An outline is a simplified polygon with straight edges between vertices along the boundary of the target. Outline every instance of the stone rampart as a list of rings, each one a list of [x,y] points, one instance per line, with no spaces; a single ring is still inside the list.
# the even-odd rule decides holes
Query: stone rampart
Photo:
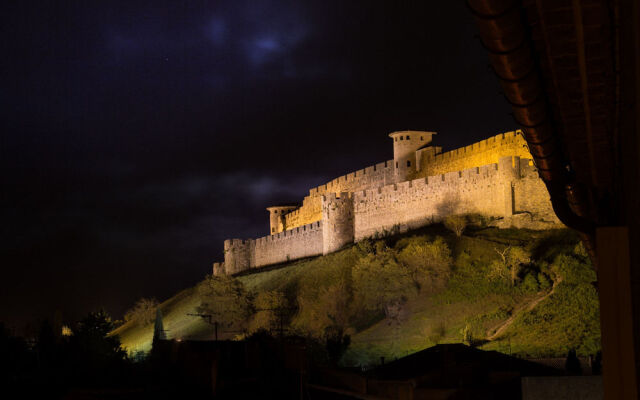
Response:
[[[255,239],[255,244],[254,259],[251,267],[255,268],[263,266],[322,254],[322,246],[323,224],[320,220],[316,222],[304,225],[276,234]]]
[[[513,158],[519,162],[518,175],[513,182],[505,180],[505,176],[514,175],[501,173],[498,164],[494,164],[403,182],[374,189],[354,193],[355,240],[382,235],[388,232],[404,231],[421,227],[442,220],[446,215],[476,213],[491,217],[505,218],[505,185],[512,185],[515,193],[513,213],[529,212],[533,211],[554,224],[557,220],[551,208],[548,194],[530,161]]]
[[[302,206],[286,214],[284,218],[285,220],[285,225],[286,229],[291,229],[318,221],[322,219],[322,204],[321,196],[305,196],[303,200]]]
[[[305,196],[302,206],[295,210],[285,215],[285,228],[289,229],[321,220],[322,216],[321,196],[325,194],[332,193],[353,192],[382,186],[395,182],[393,159],[385,162],[376,164],[339,177],[323,185],[310,189],[309,196]]]
[[[503,133],[458,149],[438,154],[433,153],[429,154],[425,154],[421,157],[417,172],[415,177],[420,177],[433,176],[455,171],[460,171],[483,165],[497,163],[500,158],[507,156],[517,156],[523,158],[531,159],[532,157],[520,130]]]
[[[394,166],[393,159],[385,162],[379,163],[336,178],[326,184],[310,189],[310,196],[317,196],[329,193],[353,192],[379,186],[383,186],[395,182],[394,171]]]
[[[549,195],[531,160],[531,156],[520,131],[501,134],[463,148],[440,154],[440,148],[432,146],[420,147],[415,153],[415,158],[403,159],[406,171],[399,175],[393,159],[337,178],[326,184],[312,189],[304,199],[301,207],[281,206],[269,206],[271,235],[249,240],[232,239],[224,241],[225,257],[224,263],[214,263],[214,274],[233,274],[250,269],[307,257],[331,253],[350,243],[366,238],[414,229],[439,221],[451,214],[479,214],[496,219],[491,223],[500,227],[520,227],[539,229],[562,226],[552,210]],[[409,180],[397,182],[406,176],[414,176]]]
[[[226,274],[231,275],[250,269],[307,257],[323,254],[323,224],[321,220],[316,222],[278,233],[260,238],[243,240],[239,239],[230,239],[224,241],[224,263],[214,263],[214,275]]]

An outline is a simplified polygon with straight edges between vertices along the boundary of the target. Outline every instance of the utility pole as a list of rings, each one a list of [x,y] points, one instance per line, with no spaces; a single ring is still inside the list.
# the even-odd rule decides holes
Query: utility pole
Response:
[[[217,320],[213,320],[213,314],[191,313],[186,314],[189,316],[195,316],[200,317],[207,321],[209,324],[214,326],[214,335],[215,341],[218,341],[218,327],[219,323]]]

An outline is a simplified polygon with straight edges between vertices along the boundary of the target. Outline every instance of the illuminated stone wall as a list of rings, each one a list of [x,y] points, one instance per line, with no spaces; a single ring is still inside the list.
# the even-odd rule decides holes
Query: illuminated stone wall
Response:
[[[288,213],[284,216],[285,224],[284,223],[286,229],[291,229],[318,221],[322,219],[322,200],[321,196],[306,196],[303,200],[303,205],[297,209]]]
[[[389,160],[339,177],[323,185],[310,189],[310,194],[304,198],[303,203],[301,207],[285,215],[285,227],[288,229],[317,221],[322,219],[322,195],[330,193],[338,194],[344,192],[353,192],[370,188],[383,186],[395,182],[393,160]]]
[[[461,171],[475,167],[497,163],[500,158],[507,156],[516,156],[523,158],[531,159],[532,158],[525,141],[520,131],[513,131],[500,134],[487,139],[462,148],[438,154],[425,154],[421,157],[420,164],[417,171],[414,176],[417,178],[422,177],[433,176],[455,171]]]
[[[255,239],[229,239],[224,242],[224,263],[213,263],[213,275],[234,274],[250,269],[323,254],[323,224],[320,220],[309,224],[275,234]]]
[[[353,241],[418,228],[441,220],[448,215],[473,213],[495,218],[499,227],[524,227],[539,229],[562,226],[552,210],[549,195],[531,160],[531,156],[519,131],[504,133],[463,148],[440,154],[440,148],[431,146],[423,147],[416,151],[414,173],[396,174],[394,160],[371,166],[340,177],[310,190],[309,195],[304,198],[302,206],[291,211],[287,206],[270,207],[270,227],[274,234],[257,239],[242,240],[236,239],[225,241],[225,262],[214,264],[214,274],[233,274],[249,269],[332,252]],[[413,176],[413,179],[397,182],[398,177]]]
[[[250,264],[252,268],[303,258],[322,254],[322,238],[323,224],[320,220],[316,222],[297,227],[280,233],[259,238],[254,241],[254,246],[253,259]]]
[[[408,176],[412,179],[423,178],[495,163],[502,157],[509,156],[518,156],[522,158],[532,158],[520,131],[513,131],[500,134],[465,147],[440,154],[440,148],[431,146],[416,151],[416,159],[417,167],[409,171],[403,170],[407,168],[403,157],[399,166],[403,171],[401,177]],[[309,195],[304,198],[302,206],[284,216],[285,222],[279,231],[290,229],[317,221],[322,219],[321,195],[329,193],[354,192],[379,188],[397,182],[394,160],[388,161],[361,169],[334,179],[326,184],[310,189]]]
[[[547,228],[561,225],[553,212],[545,186],[528,160],[513,159],[518,162],[517,168],[508,167],[510,171],[501,171],[498,164],[492,164],[465,170],[408,181],[371,190],[354,192],[355,240],[414,229],[439,221],[448,215],[477,213],[488,217],[503,218],[527,212],[534,220],[548,224]],[[510,213],[505,210],[505,203],[513,203]],[[509,190],[513,190],[512,197],[508,197]],[[511,179],[515,171],[518,177]]]

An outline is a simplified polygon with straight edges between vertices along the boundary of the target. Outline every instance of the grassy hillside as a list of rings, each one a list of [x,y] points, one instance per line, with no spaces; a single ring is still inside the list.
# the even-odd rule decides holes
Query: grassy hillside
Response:
[[[376,241],[366,241],[327,256],[290,263],[279,268],[237,277],[235,290],[250,299],[241,316],[233,314],[236,322],[219,328],[219,338],[233,338],[260,328],[271,328],[281,321],[272,308],[276,303],[288,310],[283,321],[288,332],[322,339],[335,332],[350,335],[351,343],[343,359],[343,364],[364,365],[377,362],[379,357],[394,358],[440,343],[467,341],[483,348],[527,356],[564,356],[571,347],[581,354],[594,354],[599,348],[599,319],[597,295],[593,285],[595,274],[575,235],[565,229],[541,232],[513,229],[471,228],[459,238],[437,224],[416,232]],[[199,287],[187,289],[161,304],[164,326],[170,338],[209,339],[213,338],[213,328],[201,318],[190,316],[212,292],[202,289],[207,284],[220,285],[210,279]],[[115,330],[129,352],[149,350],[154,324],[143,325],[132,321]],[[514,275],[508,266],[510,253],[517,261]],[[217,297],[213,303],[229,300],[234,307],[237,300]]]

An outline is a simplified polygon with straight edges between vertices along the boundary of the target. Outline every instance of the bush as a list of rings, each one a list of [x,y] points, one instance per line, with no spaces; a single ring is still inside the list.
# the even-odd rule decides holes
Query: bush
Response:
[[[398,263],[392,258],[385,255],[377,255],[379,256],[368,255],[357,262],[353,269],[352,274],[354,289],[354,293],[357,303],[366,310],[373,311],[384,311],[387,305],[396,302],[401,299],[405,299],[415,294],[416,288],[411,275],[411,271]]]
[[[399,262],[409,270],[414,281],[418,284],[421,289],[425,287],[434,290],[443,287],[446,282],[449,278],[451,273],[452,260],[450,251],[447,245],[441,237],[437,237],[433,242],[419,242],[416,240],[412,241],[401,250],[397,257]]]
[[[310,287],[302,287],[297,298],[299,310],[293,326],[318,339],[322,339],[326,329],[331,328],[340,329],[344,331],[348,330],[351,313],[351,294],[345,279],[341,279],[332,283],[325,287],[316,288]]]
[[[596,281],[596,274],[588,259],[584,260],[580,260],[570,255],[562,254],[556,257],[551,265],[551,269],[560,281],[571,284],[590,283]]]
[[[522,291],[526,293],[534,293],[538,291],[539,289],[539,285],[538,281],[533,273],[527,273],[524,278],[522,282],[521,287]]]
[[[445,218],[444,223],[445,227],[455,233],[456,237],[460,237],[464,231],[467,225],[467,221],[465,215],[450,215]]]
[[[552,283],[545,273],[539,272],[537,276],[538,281],[540,289],[542,290],[546,290],[552,287]]]
[[[464,327],[461,332],[462,336],[462,342],[467,345],[469,346],[473,345],[474,341],[471,325],[467,324]]]

